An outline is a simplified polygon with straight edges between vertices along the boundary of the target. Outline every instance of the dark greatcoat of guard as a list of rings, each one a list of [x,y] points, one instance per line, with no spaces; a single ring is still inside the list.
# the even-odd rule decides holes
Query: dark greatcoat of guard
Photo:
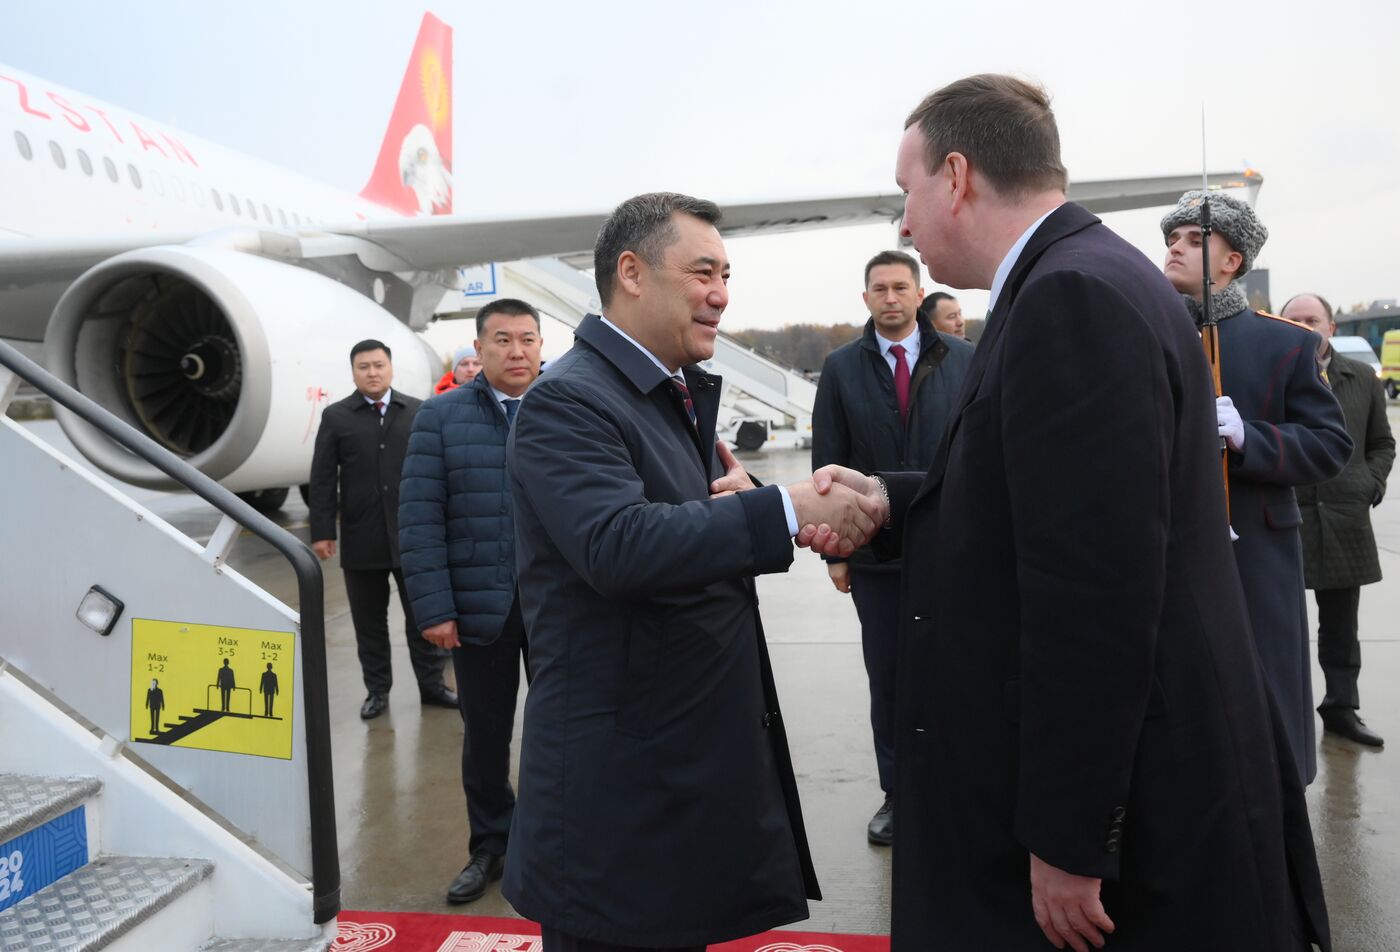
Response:
[[[1245,425],[1243,453],[1229,452],[1230,522],[1239,538],[1234,547],[1254,637],[1268,683],[1274,694],[1303,783],[1310,783],[1316,774],[1316,733],[1300,532],[1302,518],[1293,488],[1328,481],[1341,472],[1353,450],[1339,404],[1322,377],[1316,356],[1320,339],[1314,332],[1286,320],[1246,309],[1222,318],[1219,325],[1222,392],[1231,398]]]
[[[689,366],[683,370],[698,419],[698,435],[663,370],[595,315],[578,326],[576,343],[526,393],[510,437],[507,462],[514,486],[518,585],[530,642],[531,687],[526,700],[517,803],[502,893],[525,916],[580,939],[663,949],[717,943],[807,918],[807,899],[819,896],[751,576],[788,569],[794,554],[779,489],[771,486],[710,500],[709,483],[724,474],[714,448],[721,379]]]
[[[898,702],[899,825],[894,848],[894,951],[979,949],[1036,952],[1049,947],[1030,908],[1029,853],[1073,874],[1103,878],[1102,903],[1117,927],[1107,946],[1116,952],[1183,949],[1258,952],[1307,949],[1306,937],[1328,948],[1328,924],[1303,794],[1254,650],[1226,524],[1214,398],[1199,338],[1177,292],[1145,258],[1081,207],[1066,203],[1041,222],[1011,270],[980,342],[938,459],[927,474],[889,474],[893,529],[876,537],[884,552],[903,552],[905,569]],[[929,585],[927,580],[952,577],[957,585]]]

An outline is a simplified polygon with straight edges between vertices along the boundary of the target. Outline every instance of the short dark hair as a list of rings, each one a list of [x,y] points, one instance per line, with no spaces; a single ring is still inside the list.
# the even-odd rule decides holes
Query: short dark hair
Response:
[[[538,331],[541,325],[541,320],[538,311],[530,304],[520,299],[510,298],[501,298],[490,302],[477,311],[476,318],[476,329],[478,340],[485,332],[485,328],[488,318],[496,314],[505,314],[511,316],[531,316],[534,320]]]
[[[1335,313],[1329,302],[1322,296],[1314,292],[1301,292],[1290,297],[1281,308],[1279,313],[1281,314],[1286,310],[1288,305],[1299,298],[1310,296],[1318,300],[1322,305],[1327,313],[1329,321],[1336,323]]]
[[[898,251],[883,251],[868,261],[865,267],[864,277],[865,287],[869,287],[870,273],[876,267],[891,265],[902,265],[909,268],[913,276],[915,287],[921,286],[921,276],[918,263],[908,254]]]
[[[360,354],[376,350],[383,350],[388,358],[392,361],[392,352],[388,346],[380,341],[375,339],[365,339],[355,344],[352,348],[350,354],[350,360],[353,366],[356,357]]]
[[[936,312],[938,303],[943,300],[947,300],[956,301],[956,297],[946,292],[936,291],[925,296],[921,305],[920,309],[931,319]]]
[[[665,249],[676,240],[677,234],[672,216],[678,212],[693,216],[712,225],[718,225],[723,214],[714,202],[678,193],[658,192],[639,195],[628,199],[617,206],[603,224],[595,243],[594,256],[595,280],[601,303],[605,307],[610,303],[617,264],[623,252],[631,251],[648,264],[654,266],[658,264]]]
[[[1059,136],[1048,93],[1040,86],[1010,76],[995,74],[980,74],[956,81],[929,94],[906,118],[905,129],[917,124],[925,141],[925,163],[928,173],[936,172],[951,152],[958,152],[1005,197],[1016,197],[1049,189],[1066,190],[1068,174],[1061,161]]]

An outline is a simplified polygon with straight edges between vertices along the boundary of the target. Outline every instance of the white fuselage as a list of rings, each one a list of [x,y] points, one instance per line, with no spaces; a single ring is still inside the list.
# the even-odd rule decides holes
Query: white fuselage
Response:
[[[232,226],[282,229],[315,228],[319,223],[399,216],[396,212],[289,171],[218,146],[84,94],[0,64],[0,216],[0,238],[97,238],[136,232],[202,233]]]

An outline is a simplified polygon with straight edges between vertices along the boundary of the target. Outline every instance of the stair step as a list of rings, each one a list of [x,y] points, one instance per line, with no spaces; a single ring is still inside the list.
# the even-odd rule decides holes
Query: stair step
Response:
[[[98,793],[102,787],[100,781],[94,778],[55,778],[13,774],[0,774],[0,845],[17,836],[69,811]]]
[[[216,938],[201,946],[197,952],[325,952],[331,948],[331,939],[280,940],[262,939],[220,939]]]
[[[214,864],[197,859],[102,856],[70,875],[0,913],[0,950],[7,952],[75,952],[98,949],[137,926],[209,876]]]

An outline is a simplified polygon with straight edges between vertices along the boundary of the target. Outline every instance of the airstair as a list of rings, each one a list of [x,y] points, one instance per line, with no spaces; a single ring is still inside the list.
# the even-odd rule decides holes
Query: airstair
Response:
[[[330,948],[339,909],[339,870],[334,822],[320,566],[304,544],[11,348],[0,343],[0,453],[6,484],[0,499],[0,878],[0,950],[157,950],[161,952],[308,952]],[[207,544],[195,541],[3,415],[22,379],[185,485],[223,513]],[[264,539],[289,560],[298,580],[299,613],[231,570],[224,560],[244,530]]]
[[[777,429],[791,430],[788,442],[804,443],[810,440],[812,412],[816,393],[816,385],[796,371],[766,357],[721,332],[714,357],[703,365],[707,371],[721,375],[724,381],[718,434],[733,441],[744,422],[760,422],[772,441],[778,442]],[[494,297],[519,297],[571,327],[576,327],[588,313],[602,312],[593,278],[557,258],[538,258],[493,265],[487,270],[489,291],[479,295],[482,304]]]

